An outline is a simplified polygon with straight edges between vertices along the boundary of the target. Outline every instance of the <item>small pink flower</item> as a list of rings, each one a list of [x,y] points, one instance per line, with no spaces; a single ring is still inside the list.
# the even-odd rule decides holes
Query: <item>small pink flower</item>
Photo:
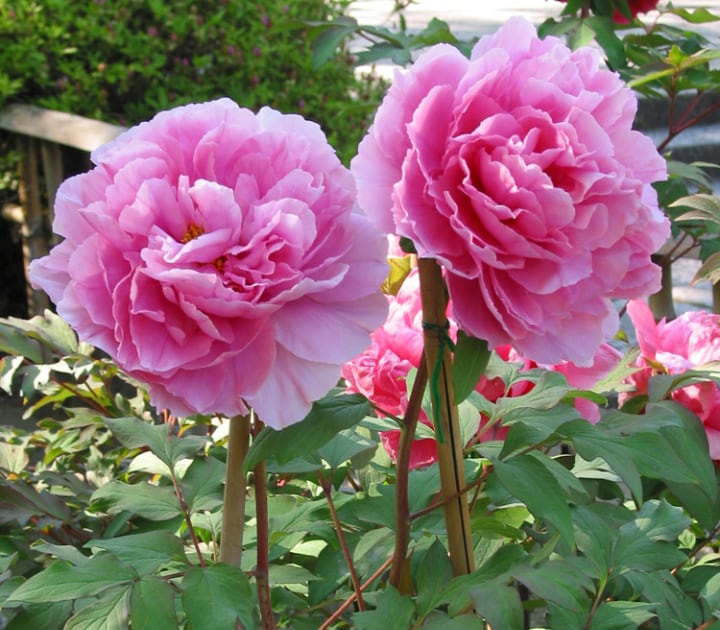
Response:
[[[649,379],[661,366],[667,373],[678,375],[708,362],[720,360],[720,315],[701,310],[686,312],[669,322],[664,319],[656,323],[648,305],[643,300],[633,300],[628,303],[627,311],[635,328],[641,353],[637,366],[642,368],[627,379],[634,385],[634,391],[621,394],[620,401],[621,405],[634,396],[647,394]],[[720,461],[720,389],[714,382],[701,382],[672,391],[672,399],[683,405],[697,415],[703,423],[708,440],[712,459]]]
[[[342,374],[347,383],[348,391],[363,394],[376,406],[380,415],[389,415],[402,418],[406,411],[408,402],[407,377],[411,370],[418,367],[423,359],[423,337],[418,270],[413,269],[394,298],[388,297],[390,306],[387,321],[372,334],[373,342],[369,348],[343,367]],[[613,368],[621,356],[619,352],[604,343],[596,354],[590,367],[582,368],[567,362],[552,366],[541,366],[523,357],[509,345],[495,350],[503,360],[522,363],[521,370],[543,367],[563,373],[572,387],[589,388]],[[475,389],[492,403],[504,396],[521,396],[531,391],[535,384],[528,380],[514,383],[508,391],[501,377],[489,378],[483,374]],[[411,448],[410,467],[415,468],[429,465],[438,460],[435,439],[422,437],[415,440]],[[389,430],[380,434],[382,445],[395,462],[397,456],[401,430]],[[579,398],[574,402],[578,412],[590,422],[597,422],[601,416],[596,403]],[[508,429],[499,425],[483,431],[487,419],[481,418],[480,441],[504,439]],[[433,427],[427,416],[422,410],[418,420],[427,426]],[[456,339],[457,327],[451,320],[450,337]]]
[[[558,38],[539,39],[532,25],[517,17],[475,45],[469,60],[451,45],[435,45],[423,53],[405,74],[398,73],[351,165],[358,183],[360,204],[382,230],[412,239],[420,256],[436,258],[444,267],[457,326],[495,347],[510,344],[527,357],[548,365],[567,360],[588,366],[602,342],[612,337],[618,327],[618,316],[611,299],[646,296],[660,288],[660,270],[649,258],[669,237],[669,222],[659,208],[651,183],[666,178],[666,164],[648,137],[632,129],[637,99],[617,75],[600,67],[599,52],[587,47],[573,52]]]
[[[252,406],[265,423],[277,429],[303,419],[313,403],[337,383],[342,365],[370,344],[370,334],[385,318],[388,305],[378,289],[387,272],[384,239],[357,210],[353,178],[337,157],[317,124],[264,107],[257,115],[227,99],[166,110],[92,153],[95,169],[64,181],[56,196],[54,231],[65,239],[47,256],[32,263],[30,273],[34,287],[45,289],[61,314],[78,332],[80,337],[107,352],[128,373],[148,384],[152,403],[177,415],[201,413],[244,414]]]

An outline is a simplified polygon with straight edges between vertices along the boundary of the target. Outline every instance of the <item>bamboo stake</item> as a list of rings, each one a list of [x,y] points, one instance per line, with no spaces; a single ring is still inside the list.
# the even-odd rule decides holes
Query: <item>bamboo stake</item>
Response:
[[[249,447],[250,421],[250,415],[236,416],[230,419],[227,454],[226,482],[224,492],[224,501],[220,551],[220,561],[240,568],[242,555],[246,497],[246,476],[243,469],[246,455]]]
[[[464,468],[463,447],[451,376],[452,370],[452,361],[444,340],[447,334],[448,322],[446,314],[448,297],[440,266],[434,259],[420,258],[418,262],[424,331],[425,357],[431,388],[437,388],[433,397],[433,409],[437,424],[437,446],[448,539],[449,554],[455,575],[468,574],[474,570],[474,563],[469,510],[465,493],[466,481]]]

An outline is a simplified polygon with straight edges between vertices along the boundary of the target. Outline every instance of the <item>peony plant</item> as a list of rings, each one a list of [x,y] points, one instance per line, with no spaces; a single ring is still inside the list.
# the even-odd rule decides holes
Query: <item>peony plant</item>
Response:
[[[0,389],[23,398],[28,424],[0,429],[0,620],[12,628],[83,629],[295,628],[299,630],[516,629],[707,628],[718,622],[720,487],[715,458],[716,315],[700,312],[657,323],[643,298],[657,287],[659,272],[649,258],[667,237],[675,199],[694,244],[712,245],[720,219],[710,193],[687,198],[702,166],[667,161],[632,123],[637,102],[624,79],[602,65],[600,49],[577,48],[577,34],[597,33],[603,47],[622,38],[633,64],[631,85],[652,93],[688,84],[712,91],[718,77],[706,64],[717,56],[692,29],[614,29],[610,13],[630,2],[596,3],[599,15],[569,15],[583,3],[570,1],[552,37],[541,38],[525,20],[511,20],[493,35],[465,46],[437,20],[416,36],[375,28],[367,32],[417,59],[405,73],[399,72],[349,172],[341,167],[315,124],[265,108],[255,114],[224,100],[163,112],[96,153],[94,170],[66,182],[58,195],[56,227],[66,240],[32,267],[32,277],[54,298],[59,314],[0,321]],[[318,27],[323,48],[356,30],[350,19]],[[658,7],[688,22],[718,20],[710,13]],[[661,146],[694,118],[682,115]],[[237,426],[246,430],[238,467]],[[255,509],[234,509],[248,496]],[[613,336],[624,307],[623,331]]]

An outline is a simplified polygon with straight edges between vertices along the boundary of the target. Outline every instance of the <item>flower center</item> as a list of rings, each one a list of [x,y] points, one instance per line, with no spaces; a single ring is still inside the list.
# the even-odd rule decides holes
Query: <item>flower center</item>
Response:
[[[197,238],[205,232],[204,228],[194,223],[191,222],[181,240],[183,244],[189,243],[188,242]]]

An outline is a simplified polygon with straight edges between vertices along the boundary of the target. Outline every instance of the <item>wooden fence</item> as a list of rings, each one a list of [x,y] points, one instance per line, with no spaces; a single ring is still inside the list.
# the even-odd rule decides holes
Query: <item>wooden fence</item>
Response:
[[[90,167],[89,152],[116,137],[125,128],[88,118],[29,105],[14,105],[0,111],[0,129],[14,136],[20,156],[19,183],[19,206],[7,206],[3,208],[3,215],[21,224],[25,273],[29,261],[46,254],[53,243],[52,228],[52,210],[57,188],[65,178]],[[41,291],[33,291],[28,282],[27,297],[29,315],[42,312],[48,305],[47,296]]]

